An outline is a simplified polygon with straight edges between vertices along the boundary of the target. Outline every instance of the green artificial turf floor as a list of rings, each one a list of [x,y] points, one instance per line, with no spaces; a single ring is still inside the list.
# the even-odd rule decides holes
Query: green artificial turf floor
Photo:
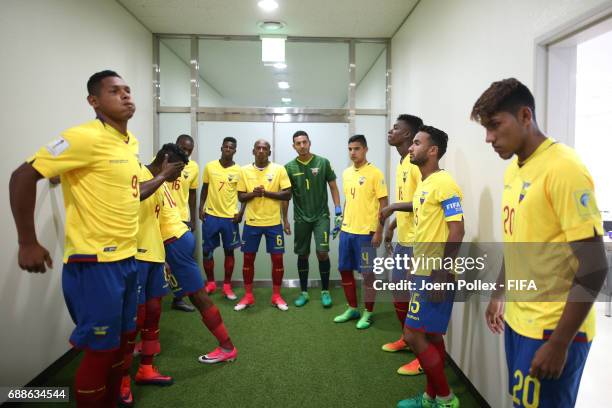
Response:
[[[171,310],[169,296],[164,300],[160,334],[162,352],[154,361],[162,373],[174,376],[175,384],[169,387],[133,386],[136,407],[228,407],[271,408],[310,407],[349,407],[360,408],[395,407],[397,401],[424,392],[425,376],[406,377],[396,374],[397,368],[411,360],[415,356],[408,352],[388,353],[381,350],[382,344],[399,339],[400,329],[391,303],[380,303],[376,305],[373,324],[368,330],[356,330],[354,321],[341,324],[334,323],[332,318],[345,310],[345,300],[341,289],[332,290],[334,305],[329,310],[321,307],[318,288],[310,290],[311,300],[304,308],[293,307],[293,301],[299,293],[298,289],[283,289],[283,296],[290,306],[289,311],[283,312],[269,306],[271,288],[256,288],[256,306],[240,312],[233,311],[234,302],[222,298],[218,292],[211,297],[219,308],[239,354],[235,362],[212,366],[200,364],[196,359],[199,355],[214,349],[218,344],[202,323],[198,312],[188,313]],[[462,407],[479,407],[478,402],[448,364],[446,370],[452,390],[458,395]],[[48,381],[45,386],[70,386],[80,358],[76,358]],[[27,404],[33,407],[67,407],[73,404],[38,404]],[[243,289],[237,289],[239,298],[243,293]]]

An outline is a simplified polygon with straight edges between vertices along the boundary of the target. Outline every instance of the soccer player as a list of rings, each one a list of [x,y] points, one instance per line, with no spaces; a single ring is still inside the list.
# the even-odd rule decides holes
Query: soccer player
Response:
[[[321,300],[323,307],[331,307],[332,301],[329,291],[329,277],[330,273],[329,244],[330,225],[327,189],[326,183],[330,190],[335,207],[335,234],[339,231],[342,220],[342,212],[335,174],[328,159],[310,153],[311,142],[308,135],[305,131],[300,130],[293,134],[293,148],[298,152],[298,157],[286,164],[285,168],[291,181],[294,206],[294,226],[295,230],[294,251],[298,256],[297,266],[300,282],[301,294],[293,303],[298,307],[303,307],[309,300],[308,288],[309,260],[311,238],[314,234],[316,254],[318,261],[322,287]],[[291,235],[291,228],[287,217],[288,201],[283,201],[283,216],[284,230],[287,235]]]
[[[451,271],[445,270],[442,266],[447,258],[455,258],[464,234],[463,210],[461,204],[462,192],[450,174],[439,167],[439,161],[446,151],[448,138],[445,132],[430,126],[423,126],[416,135],[409,151],[411,163],[418,165],[423,181],[417,186],[412,200],[413,206],[415,230],[414,245],[414,256],[429,260],[418,267],[411,279],[415,284],[416,289],[412,291],[404,328],[404,339],[416,355],[427,378],[427,385],[425,393],[414,398],[400,401],[397,408],[420,407],[459,407],[459,400],[450,390],[444,371],[445,348],[443,336],[446,332],[452,311],[454,296],[454,291],[449,289],[444,291],[429,291],[422,289],[422,283],[446,283],[455,281]]]
[[[185,153],[189,157],[189,161],[183,171],[181,177],[168,184],[174,200],[177,204],[183,221],[189,227],[191,231],[195,231],[196,201],[196,197],[199,175],[199,168],[197,163],[190,158],[194,148],[194,141],[192,137],[186,134],[181,134],[176,138],[176,143]],[[193,312],[195,309],[181,298],[174,297],[172,304],[172,308],[178,310],[189,312]],[[207,285],[214,284],[214,280]]]
[[[414,232],[415,228],[412,210],[412,199],[417,186],[421,180],[421,175],[419,167],[409,162],[408,151],[413,142],[414,137],[424,123],[420,118],[412,115],[402,114],[397,119],[387,137],[388,143],[396,148],[401,158],[396,170],[395,197],[396,202],[381,210],[381,222],[396,212],[396,219],[389,225],[385,234],[385,243],[391,243],[393,236],[393,230],[397,226],[398,236],[398,242],[394,249],[393,257],[406,255],[412,257],[413,253]],[[394,304],[397,317],[403,329],[408,307],[409,294],[394,294]],[[417,375],[423,373],[417,358],[396,370],[401,375]],[[388,352],[395,352],[409,348],[401,335],[399,340],[384,344],[381,349]],[[393,274],[394,281],[407,280],[409,271],[394,269]]]
[[[171,276],[169,276],[170,286],[177,297],[188,296],[202,317],[202,321],[219,342],[219,346],[212,352],[199,357],[199,362],[210,364],[225,361],[233,361],[237,356],[237,351],[229,337],[218,309],[213,303],[204,288],[205,286],[198,265],[194,258],[195,238],[190,230],[182,220],[178,207],[168,189],[164,189],[165,201],[160,214],[160,228],[166,254],[166,262],[170,268]],[[184,151],[174,144],[165,144],[148,168],[155,177],[158,173],[165,154],[170,158],[177,157],[186,164],[189,160]]]
[[[18,261],[21,268],[33,272],[46,272],[46,267],[52,267],[52,261],[48,251],[38,242],[34,225],[34,212],[36,197],[36,184],[39,179],[61,175],[66,213],[62,284],[67,307],[76,326],[69,341],[76,347],[85,351],[75,377],[75,399],[78,407],[114,407],[118,401],[122,372],[122,365],[128,334],[135,329],[137,268],[134,258],[137,252],[136,239],[140,201],[155,191],[166,180],[176,176],[183,166],[163,166],[158,177],[145,184],[139,185],[138,142],[127,129],[127,124],[135,111],[130,88],[115,71],[102,71],[91,76],[87,83],[88,101],[96,113],[96,119],[64,131],[58,139],[44,147],[13,172],[9,186],[11,206],[17,229],[19,246]]]
[[[571,407],[575,405],[581,377],[595,331],[595,314],[592,306],[594,295],[600,290],[607,271],[606,259],[602,240],[603,228],[595,197],[592,177],[574,150],[549,138],[540,130],[536,121],[534,97],[527,87],[513,77],[493,83],[477,100],[470,117],[486,128],[486,141],[503,160],[513,159],[505,171],[502,201],[502,218],[504,242],[504,267],[498,282],[523,278],[535,279],[538,284],[538,295],[547,298],[547,292],[561,293],[548,301],[516,299],[507,303],[504,312],[504,294],[502,290],[491,299],[486,312],[486,322],[493,333],[504,333],[510,392],[514,406],[527,407]],[[516,243],[531,243],[531,248],[545,248],[525,255],[525,245]],[[525,263],[518,258],[529,258],[528,265],[538,265],[525,271]]]
[[[368,259],[369,250],[365,247],[378,248],[382,240],[382,233],[383,227],[379,220],[379,209],[388,206],[387,190],[383,173],[376,167],[367,161],[366,155],[368,150],[366,139],[364,135],[354,135],[348,139],[348,152],[353,165],[343,171],[343,190],[345,197],[344,217],[340,233],[339,252],[339,270],[345,295],[349,306],[345,312],[335,317],[334,322],[341,323],[355,319],[359,319],[356,325],[357,329],[367,329],[371,326],[375,292],[372,286],[374,279],[373,273],[365,268],[371,266]],[[357,294],[355,280],[353,273],[354,269],[362,273],[364,288],[364,301],[366,308],[361,316],[357,306]]]
[[[274,306],[283,311],[289,310],[287,304],[281,296],[280,290],[284,271],[283,263],[284,243],[283,229],[281,225],[281,201],[287,201],[291,199],[291,183],[283,166],[269,161],[271,153],[270,143],[261,139],[255,142],[253,150],[254,163],[243,166],[237,189],[239,202],[246,203],[245,225],[243,231],[243,241],[242,250],[244,254],[243,267],[243,276],[245,288],[245,295],[233,309],[239,311],[253,305],[255,301],[252,289],[254,277],[254,261],[262,236],[266,238],[266,250],[271,255],[272,267],[273,295],[271,301]]]
[[[207,163],[203,171],[203,183],[201,191],[199,212],[202,223],[203,253],[203,264],[207,278],[207,293],[213,293],[216,289],[214,274],[214,263],[213,252],[220,244],[220,235],[225,255],[223,293],[226,298],[232,300],[238,299],[231,288],[231,281],[235,264],[234,249],[240,246],[239,224],[242,220],[243,213],[237,210],[238,197],[237,186],[242,169],[233,161],[237,146],[237,140],[232,137],[225,137],[222,143],[220,159]]]

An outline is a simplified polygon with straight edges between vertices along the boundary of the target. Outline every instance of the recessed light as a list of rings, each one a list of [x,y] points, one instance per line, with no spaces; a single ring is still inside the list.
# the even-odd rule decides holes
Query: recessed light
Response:
[[[283,103],[288,103],[292,102],[292,98],[284,97],[282,97],[281,100]]]
[[[258,6],[264,10],[267,11],[272,11],[278,8],[278,3],[274,0],[262,0],[258,2]]]
[[[285,27],[286,25],[287,24],[281,21],[259,21],[257,24],[258,27],[264,30],[269,31],[277,31]]]
[[[283,70],[287,68],[287,64],[283,63],[277,63],[273,64],[273,67],[280,70]]]
[[[285,81],[279,81],[278,83],[278,87],[281,89],[289,89],[290,87],[289,83]]]

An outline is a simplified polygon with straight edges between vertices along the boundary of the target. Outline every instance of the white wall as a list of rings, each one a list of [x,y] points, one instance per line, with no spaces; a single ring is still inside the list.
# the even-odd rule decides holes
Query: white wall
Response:
[[[502,162],[484,141],[484,131],[480,126],[469,121],[469,114],[476,99],[493,81],[513,76],[519,79],[532,89],[534,84],[534,47],[535,39],[605,1],[599,0],[519,0],[511,1],[467,0],[462,1],[439,0],[421,2],[392,40],[392,118],[403,112],[421,116],[425,122],[447,131],[450,139],[448,152],[442,163],[454,176],[463,190],[466,225],[466,240],[488,242],[501,240],[500,210],[503,171],[507,163]],[[506,369],[501,339],[491,335],[485,327],[483,315],[486,302],[471,302],[456,305],[448,338],[448,348],[454,359],[493,407],[510,406],[507,394]],[[397,153],[392,150],[392,169],[398,161]]]
[[[387,55],[385,50],[380,55],[370,69],[366,76],[357,84],[355,93],[356,103],[356,108],[386,109],[386,61]]]
[[[9,206],[8,183],[12,171],[41,146],[54,139],[65,128],[93,119],[94,113],[87,103],[86,81],[92,73],[105,69],[115,69],[131,86],[137,108],[136,116],[130,121],[129,129],[140,139],[140,153],[142,157],[151,157],[153,144],[152,119],[152,35],[115,1],[73,0],[3,0],[0,16],[0,49],[2,53],[0,88],[4,91],[0,111],[0,133],[3,138],[0,172],[4,192],[1,196],[3,215],[0,219],[3,243],[0,247],[0,258],[5,266],[0,278],[0,321],[2,334],[0,338],[0,385],[23,385],[31,380],[69,349],[68,337],[73,327],[64,303],[61,287],[64,213],[61,188],[49,188],[46,181],[39,182],[36,212],[36,227],[39,240],[51,253],[55,268],[45,274],[29,274],[20,270],[17,264],[17,237]]]

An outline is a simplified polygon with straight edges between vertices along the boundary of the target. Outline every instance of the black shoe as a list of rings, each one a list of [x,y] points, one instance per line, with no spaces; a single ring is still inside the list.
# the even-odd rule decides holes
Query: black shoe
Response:
[[[172,309],[178,310],[186,312],[193,312],[195,311],[195,307],[186,303],[184,300],[180,299],[174,299],[171,306]]]

